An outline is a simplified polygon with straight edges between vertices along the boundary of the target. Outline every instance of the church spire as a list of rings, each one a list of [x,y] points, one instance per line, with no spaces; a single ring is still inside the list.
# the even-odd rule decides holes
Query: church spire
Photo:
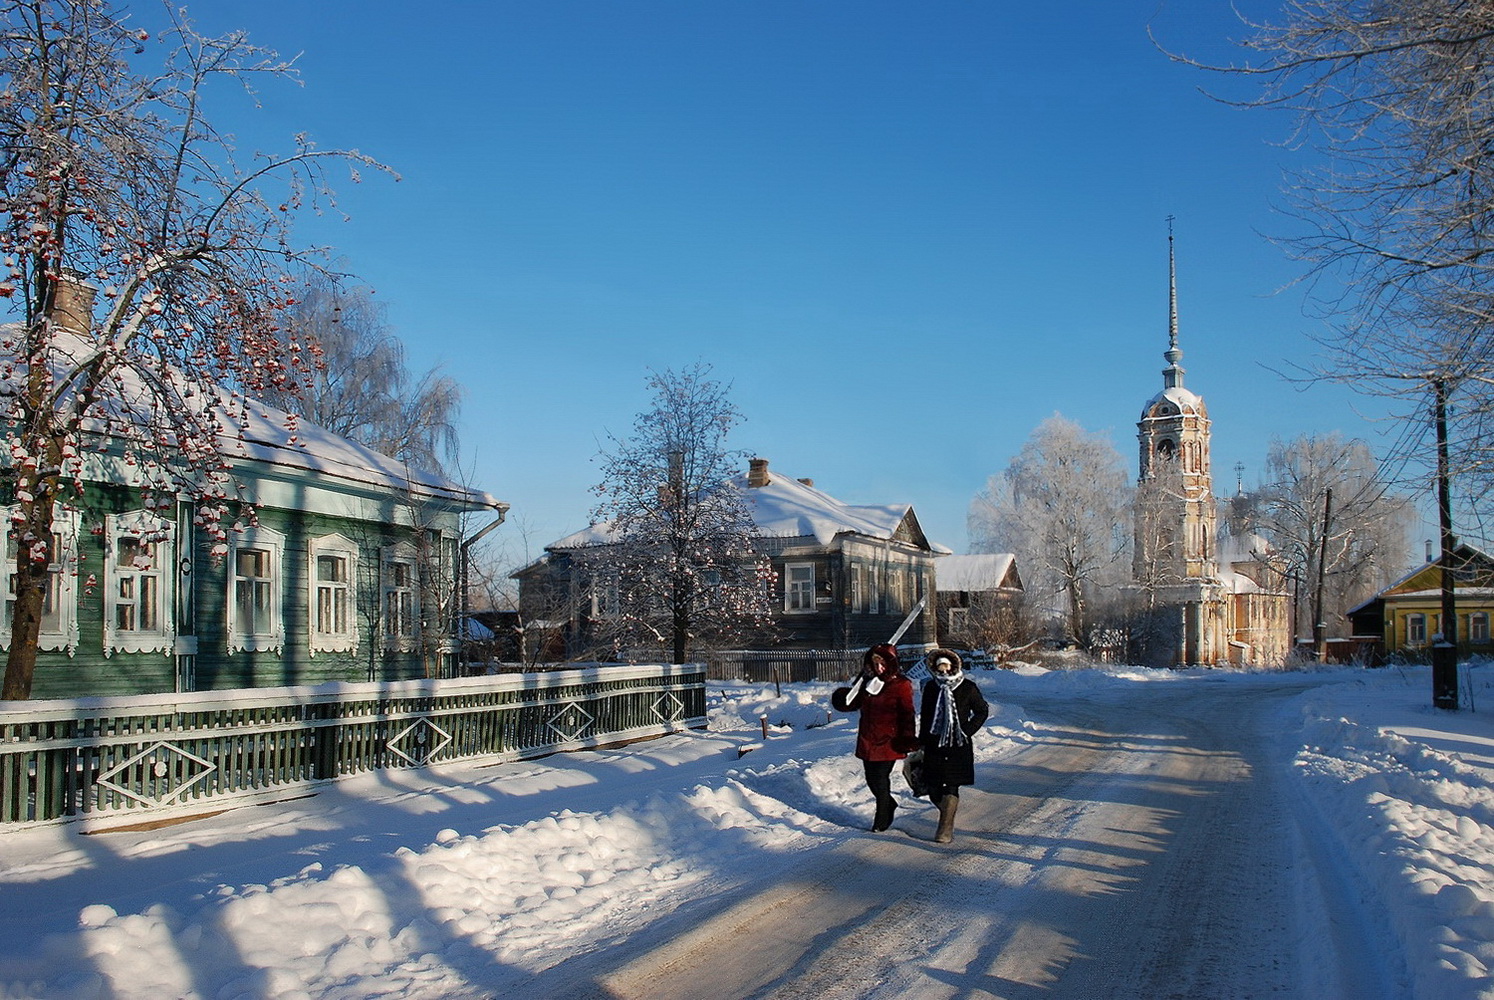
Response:
[[[1164,358],[1168,363],[1168,367],[1163,371],[1165,388],[1182,387],[1185,370],[1178,364],[1183,354],[1178,345],[1178,329],[1176,279],[1173,227],[1173,218],[1170,214],[1167,218],[1168,226],[1169,281],[1169,348],[1164,354]]]

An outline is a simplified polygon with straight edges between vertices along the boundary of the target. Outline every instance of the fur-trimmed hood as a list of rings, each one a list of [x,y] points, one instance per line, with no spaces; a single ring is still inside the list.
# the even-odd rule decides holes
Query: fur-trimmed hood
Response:
[[[931,674],[935,672],[933,668],[937,661],[942,658],[946,658],[951,661],[956,671],[961,671],[963,667],[962,659],[958,653],[951,649],[936,647],[926,653],[924,658]]]

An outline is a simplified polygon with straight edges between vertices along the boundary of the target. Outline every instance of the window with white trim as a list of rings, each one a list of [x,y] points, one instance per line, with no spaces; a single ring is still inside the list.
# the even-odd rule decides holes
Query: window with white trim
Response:
[[[1406,616],[1406,631],[1407,643],[1411,645],[1424,645],[1427,640],[1427,624],[1426,615],[1419,613],[1413,613]]]
[[[598,620],[616,618],[621,614],[619,581],[616,573],[607,573],[593,577],[591,595],[591,617]]]
[[[173,645],[173,573],[175,562],[175,524],[145,510],[105,517],[105,526],[104,655],[108,656],[115,652],[169,652]]]
[[[1482,612],[1474,612],[1469,614],[1469,640],[1475,642],[1488,642],[1490,637],[1489,620],[1489,613]]]
[[[230,550],[227,609],[229,646],[230,652],[279,650],[284,642],[281,599],[284,535],[264,526],[244,530],[231,538]]]
[[[311,539],[308,551],[310,583],[309,646],[313,655],[317,652],[351,652],[357,650],[358,634],[355,604],[358,550],[357,544],[338,533]]]
[[[405,543],[384,548],[381,564],[381,616],[385,648],[408,651],[414,648],[418,635],[418,620],[419,608],[416,551],[413,545]]]
[[[785,613],[805,613],[814,611],[815,568],[813,563],[786,563],[785,568]]]
[[[38,648],[45,650],[66,650],[70,656],[76,651],[79,633],[77,619],[77,543],[80,521],[78,512],[54,508],[52,534],[47,546],[49,578],[38,639]],[[9,649],[15,599],[15,566],[18,553],[18,539],[14,537],[13,518],[18,508],[10,506],[3,509],[6,529],[4,550],[6,587],[3,620],[0,624],[0,649]]]

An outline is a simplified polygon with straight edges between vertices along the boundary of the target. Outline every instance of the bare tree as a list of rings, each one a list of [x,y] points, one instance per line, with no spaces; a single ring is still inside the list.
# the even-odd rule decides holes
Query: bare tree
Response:
[[[997,663],[1004,662],[1036,644],[1045,634],[1045,623],[1037,619],[1021,600],[1014,601],[1003,595],[976,594],[971,596],[971,602],[956,623],[951,623],[948,640],[950,644],[989,652]]]
[[[240,510],[222,445],[246,415],[246,395],[262,395],[292,382],[312,365],[307,345],[280,337],[288,269],[307,265],[316,255],[291,243],[290,223],[299,208],[330,203],[324,170],[334,163],[378,166],[356,152],[318,150],[302,138],[288,155],[241,161],[207,118],[202,104],[217,78],[247,82],[291,74],[291,65],[239,35],[203,38],[172,8],[170,28],[157,40],[131,27],[108,4],[94,0],[9,0],[0,5],[0,167],[0,295],[10,297],[16,323],[0,332],[0,395],[11,460],[4,476],[17,501],[11,529],[17,542],[11,642],[1,698],[29,697],[49,575],[54,509],[82,491],[83,455],[88,448],[120,450],[148,507],[173,508],[179,495],[197,498],[199,522],[225,552],[227,525]],[[145,75],[130,64],[153,43],[166,50],[165,68]]]
[[[266,401],[298,413],[321,426],[423,470],[444,472],[457,462],[459,447],[457,428],[462,392],[458,382],[434,368],[415,378],[407,367],[404,345],[389,326],[385,308],[374,299],[372,290],[318,270],[301,277],[284,317],[286,343],[309,344],[317,362],[297,384],[275,389]]]
[[[1062,601],[1064,628],[1068,638],[1083,645],[1088,642],[1094,602],[1117,592],[1124,583],[1129,541],[1130,488],[1121,457],[1108,440],[1056,414],[1041,423],[1005,471],[992,479],[970,505],[969,524],[973,552],[1014,552],[1023,570],[1028,606],[1055,609]]]
[[[652,407],[637,416],[631,439],[609,438],[612,448],[603,452],[603,478],[595,488],[598,520],[606,522],[608,543],[588,559],[599,589],[608,593],[605,616],[619,644],[670,645],[675,663],[682,662],[694,644],[765,625],[771,616],[769,592],[770,564],[757,545],[757,530],[742,494],[732,481],[746,454],[726,447],[727,435],[743,418],[729,398],[729,386],[711,377],[711,366],[699,362],[678,371],[651,372],[647,383],[653,394]]]
[[[1265,484],[1242,499],[1244,527],[1264,537],[1268,548],[1254,554],[1296,592],[1294,634],[1309,635],[1315,622],[1322,619],[1332,633],[1343,633],[1344,613],[1383,588],[1408,568],[1410,523],[1414,513],[1411,499],[1391,493],[1368,446],[1361,440],[1346,440],[1336,433],[1323,436],[1303,436],[1289,442],[1273,440],[1266,461]]]
[[[1298,127],[1291,141],[1320,153],[1290,178],[1288,209],[1303,225],[1284,242],[1304,262],[1317,305],[1328,322],[1327,361],[1309,375],[1347,382],[1364,392],[1388,397],[1408,420],[1400,455],[1431,458],[1426,404],[1434,391],[1451,394],[1451,474],[1464,482],[1463,496],[1479,502],[1494,483],[1494,273],[1494,6],[1469,0],[1384,0],[1371,5],[1347,0],[1293,0],[1279,23],[1251,25],[1253,36],[1243,43],[1254,59],[1242,65],[1206,67],[1261,86],[1240,104],[1289,110]]]

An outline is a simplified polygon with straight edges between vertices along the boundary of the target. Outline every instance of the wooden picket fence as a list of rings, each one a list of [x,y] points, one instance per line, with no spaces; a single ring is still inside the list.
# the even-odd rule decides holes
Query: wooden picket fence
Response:
[[[373,769],[419,767],[463,759],[513,760],[640,739],[706,725],[704,664],[599,666],[535,673],[387,683],[344,684],[86,699],[0,702],[0,829],[13,824],[77,820],[103,827],[216,810],[247,801],[304,793],[305,787]]]

